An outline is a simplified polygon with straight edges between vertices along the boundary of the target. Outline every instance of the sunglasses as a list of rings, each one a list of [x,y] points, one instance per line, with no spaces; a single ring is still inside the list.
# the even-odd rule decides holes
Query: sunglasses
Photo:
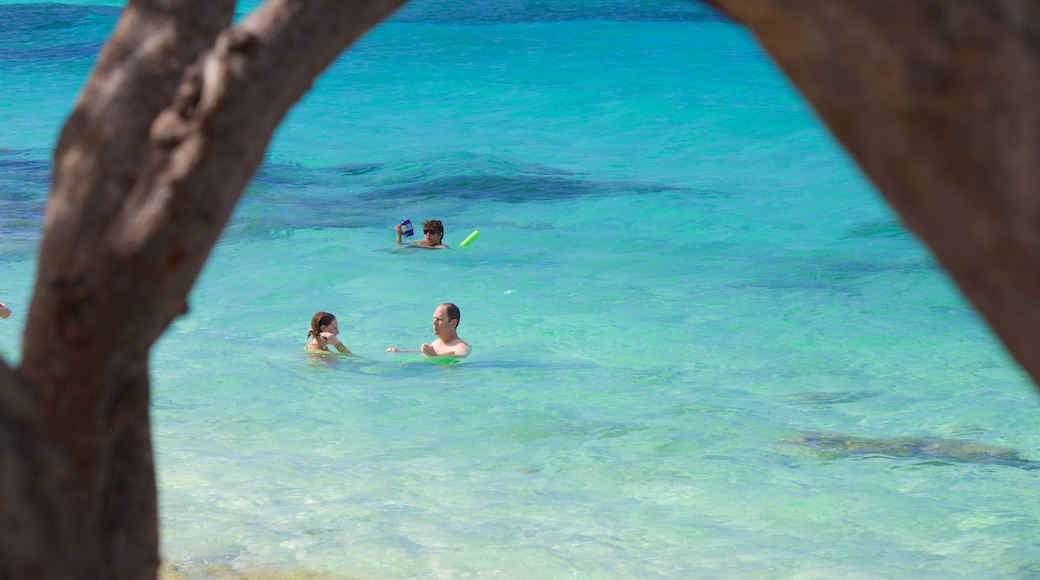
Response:
[[[429,229],[425,229],[424,228],[423,233],[427,235],[440,233],[440,232],[435,230]]]

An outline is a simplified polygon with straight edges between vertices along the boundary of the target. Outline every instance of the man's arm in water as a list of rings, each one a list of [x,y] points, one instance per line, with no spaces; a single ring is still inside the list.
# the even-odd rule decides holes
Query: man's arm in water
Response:
[[[451,348],[452,350],[443,352],[439,350],[431,344],[424,343],[421,347],[422,353],[428,357],[442,357],[447,356],[459,358],[465,357],[469,354],[470,348],[468,344],[460,340],[458,344],[448,347],[442,344],[440,348],[444,349]]]

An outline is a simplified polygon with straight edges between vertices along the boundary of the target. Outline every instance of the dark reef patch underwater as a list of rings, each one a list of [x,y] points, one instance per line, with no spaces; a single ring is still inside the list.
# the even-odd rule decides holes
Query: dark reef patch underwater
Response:
[[[821,458],[833,459],[842,458],[865,458],[878,457],[898,459],[917,459],[929,464],[966,463],[1006,466],[1030,470],[1040,469],[1040,462],[1029,460],[1012,448],[997,447],[966,440],[929,437],[863,438],[834,433],[809,433],[787,439],[782,443],[800,446],[816,451]]]

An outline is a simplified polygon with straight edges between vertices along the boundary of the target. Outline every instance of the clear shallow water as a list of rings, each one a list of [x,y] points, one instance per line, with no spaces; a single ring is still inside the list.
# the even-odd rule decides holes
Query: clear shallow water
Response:
[[[660,2],[633,8],[610,2],[469,4],[418,2],[377,30],[331,70],[286,121],[190,299],[191,313],[175,323],[153,351],[153,416],[158,460],[164,559],[195,575],[273,567],[365,578],[402,577],[1030,577],[1040,573],[1036,464],[1040,461],[1040,412],[1034,390],[945,278],[743,31],[696,5]],[[49,177],[49,148],[118,10],[81,5],[1,4],[0,63],[0,295],[17,313],[0,324],[0,353],[15,361],[32,279],[39,222]],[[432,310],[448,299],[462,308],[460,332],[475,348],[468,361],[445,367],[383,352],[390,344],[409,348],[429,339]],[[471,247],[447,252],[390,253],[393,225],[404,218],[444,220],[450,246],[478,228],[482,235]],[[328,365],[301,355],[309,317],[318,309],[337,313],[344,341],[361,357]]]

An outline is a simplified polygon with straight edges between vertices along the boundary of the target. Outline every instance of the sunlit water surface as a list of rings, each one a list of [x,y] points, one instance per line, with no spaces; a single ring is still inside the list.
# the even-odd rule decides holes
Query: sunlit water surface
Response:
[[[330,70],[284,124],[190,298],[191,312],[173,325],[153,350],[153,413],[161,505],[162,556],[168,565],[194,577],[267,569],[367,578],[1001,577],[1039,576],[1040,410],[1034,390],[917,241],[912,238],[745,31],[700,5],[657,0],[632,7],[619,1],[468,3],[419,0],[366,38]],[[0,4],[0,298],[16,310],[0,327],[0,352],[16,363],[29,298],[55,137],[119,12],[103,5]],[[461,334],[474,348],[462,364],[438,365],[384,351],[391,345],[413,348],[432,338],[431,313],[445,300],[462,308]],[[469,248],[392,253],[394,223],[442,219],[453,247],[475,229],[482,234]],[[355,359],[314,360],[301,353],[310,317],[318,309],[334,312]]]

